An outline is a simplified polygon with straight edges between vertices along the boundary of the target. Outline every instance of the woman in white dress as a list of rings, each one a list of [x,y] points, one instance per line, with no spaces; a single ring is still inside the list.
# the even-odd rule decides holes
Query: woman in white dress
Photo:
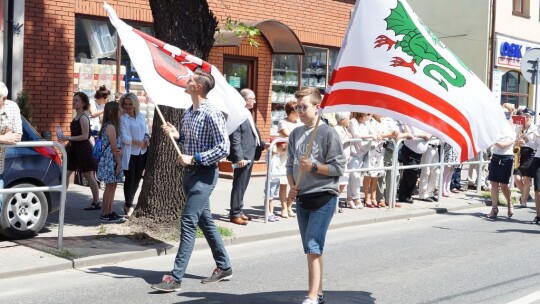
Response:
[[[367,168],[374,168],[372,169],[383,167],[384,147],[384,141],[382,141],[383,137],[389,137],[393,133],[386,132],[386,126],[380,122],[380,116],[372,116],[369,122],[373,133],[374,131],[375,138],[371,143],[370,150],[368,154]],[[379,177],[384,177],[386,171],[379,169],[377,170],[371,170],[366,172],[364,177],[363,184],[365,202],[369,207],[370,203],[374,207],[387,207],[384,201],[377,202],[376,195]]]
[[[370,145],[369,140],[377,139],[377,137],[369,124],[369,114],[363,113],[354,113],[352,118],[350,121],[348,129],[349,131],[355,139],[362,139],[365,141],[357,142],[353,142],[351,145],[351,158],[347,168],[353,170],[356,169],[365,168],[367,164],[367,158]],[[359,172],[351,172],[349,176],[349,182],[347,186],[347,198],[348,206],[354,209],[357,209],[362,207],[360,200],[360,193],[361,179],[364,174]],[[364,201],[366,206],[371,208],[375,206],[369,201]]]
[[[343,145],[344,154],[348,163],[350,160],[351,143],[349,141],[354,136],[348,131],[348,127],[350,120],[350,112],[339,112],[335,114],[337,124],[334,128],[338,134],[340,138]],[[350,174],[346,173],[340,177],[339,184],[339,189],[340,195],[348,184],[349,176]],[[351,206],[353,202],[348,202],[348,205]]]

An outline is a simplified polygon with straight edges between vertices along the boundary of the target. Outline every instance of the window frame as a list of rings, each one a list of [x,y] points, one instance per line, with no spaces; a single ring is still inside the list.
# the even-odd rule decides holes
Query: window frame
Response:
[[[530,0],[513,0],[512,3],[512,15],[521,17],[526,18],[530,18]]]
[[[517,104],[513,103],[516,109],[521,106],[520,101],[523,97],[527,100],[524,106],[529,107],[530,97],[529,93],[530,89],[530,85],[519,71],[515,70],[510,70],[502,75],[501,80],[501,91],[500,103],[502,104],[508,102],[508,97],[513,97],[517,98]],[[513,74],[517,77],[516,90],[518,92],[508,92],[508,75]],[[520,89],[523,80],[527,85],[527,93],[520,93]],[[502,88],[506,88],[504,92]]]

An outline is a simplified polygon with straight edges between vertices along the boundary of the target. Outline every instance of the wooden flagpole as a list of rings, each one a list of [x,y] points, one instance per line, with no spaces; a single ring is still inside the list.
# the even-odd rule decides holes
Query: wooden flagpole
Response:
[[[183,155],[176,141],[171,133],[168,133],[169,137],[171,140],[179,156],[181,156]],[[164,118],[159,108],[159,105],[155,103],[154,104],[160,118],[161,119],[163,124],[165,124],[167,123]]]
[[[311,154],[312,145],[314,141],[317,130],[321,119],[321,115],[319,115],[317,120],[308,145],[307,150],[304,156],[304,159],[308,159],[310,154]],[[303,175],[303,171],[300,170],[298,177],[295,184],[295,188],[297,191],[300,184],[301,179]]]

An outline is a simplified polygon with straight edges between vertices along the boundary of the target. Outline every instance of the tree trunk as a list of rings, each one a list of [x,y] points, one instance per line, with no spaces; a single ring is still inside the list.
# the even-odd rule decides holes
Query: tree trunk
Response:
[[[182,182],[182,168],[176,160],[178,155],[170,139],[162,132],[161,128],[162,122],[156,112],[153,123],[151,144],[148,150],[147,161],[143,183],[140,195],[138,201],[138,208],[136,212],[136,217],[143,217],[148,219],[155,223],[170,223],[178,220],[180,215],[185,198],[181,188]],[[166,120],[170,122],[179,129],[183,110],[164,106],[159,106]]]
[[[214,43],[214,36],[218,24],[218,20],[210,10],[206,0],[149,0],[154,20],[154,26],[155,34],[157,38],[188,52],[206,61]]]
[[[144,180],[138,202],[138,208],[135,214],[138,217],[144,217],[155,223],[170,223],[179,221],[185,198],[182,188],[182,169],[177,160],[178,155],[169,138],[165,136],[161,129],[162,122],[156,112],[152,129],[152,139],[148,154]],[[155,37],[190,53],[206,61],[214,42],[214,35],[218,22],[209,8],[206,0],[149,0],[154,20]],[[160,106],[165,120],[172,123],[179,131],[181,128],[181,116],[185,110]]]

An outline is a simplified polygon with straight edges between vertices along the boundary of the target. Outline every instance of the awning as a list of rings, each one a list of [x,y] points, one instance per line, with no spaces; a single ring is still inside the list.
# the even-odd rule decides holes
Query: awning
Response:
[[[296,35],[288,26],[281,22],[276,20],[263,20],[265,21],[248,22],[244,23],[249,26],[254,26],[259,29],[261,33],[267,40],[274,54],[285,54],[304,55],[305,53],[302,44]],[[216,41],[214,42],[214,46],[239,46],[244,37],[236,37],[232,31],[222,31],[221,34],[222,38],[218,40],[218,34],[215,35]]]

